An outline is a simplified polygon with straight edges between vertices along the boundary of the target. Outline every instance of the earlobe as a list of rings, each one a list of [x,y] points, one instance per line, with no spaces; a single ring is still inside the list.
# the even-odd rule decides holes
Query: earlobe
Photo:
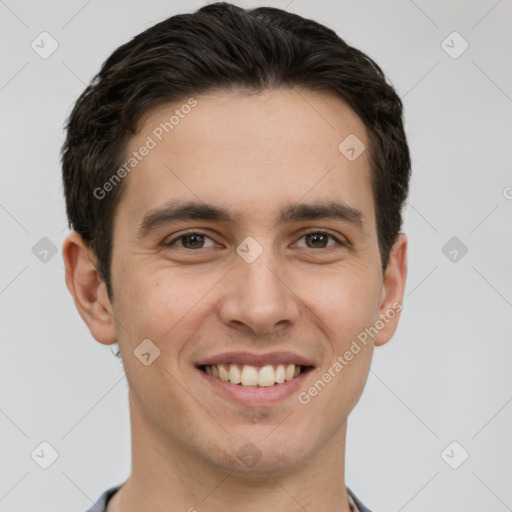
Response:
[[[407,239],[405,234],[400,233],[397,238],[391,251],[388,265],[384,274],[382,289],[381,302],[379,310],[379,326],[382,327],[374,339],[374,346],[380,346],[386,343],[391,339],[397,328],[402,306],[407,274]]]
[[[72,296],[79,314],[87,325],[94,338],[102,344],[113,344],[117,338],[111,304],[107,296],[105,283],[101,279],[95,265],[96,259],[92,250],[77,232],[73,232],[66,237],[63,244],[62,253],[65,266],[65,279],[67,287]]]

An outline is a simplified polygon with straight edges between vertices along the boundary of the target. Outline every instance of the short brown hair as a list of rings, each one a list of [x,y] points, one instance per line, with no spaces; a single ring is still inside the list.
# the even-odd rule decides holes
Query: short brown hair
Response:
[[[401,228],[401,210],[408,192],[411,163],[402,117],[402,102],[378,65],[364,53],[350,46],[332,30],[316,22],[276,8],[264,7],[248,10],[223,2],[206,6],[191,14],[175,15],[151,27],[114,51],[77,101],[66,123],[67,136],[61,152],[64,188],[69,227],[78,232],[93,250],[98,260],[98,272],[105,282],[110,300],[114,298],[110,278],[114,214],[122,194],[124,180],[100,200],[94,192],[112,176],[122,163],[125,149],[143,114],[161,104],[182,101],[188,97],[217,89],[241,89],[256,92],[272,89],[300,87],[307,90],[332,92],[347,103],[362,119],[368,131],[371,161],[371,182],[376,213],[378,240],[383,272],[387,266],[391,249]]]

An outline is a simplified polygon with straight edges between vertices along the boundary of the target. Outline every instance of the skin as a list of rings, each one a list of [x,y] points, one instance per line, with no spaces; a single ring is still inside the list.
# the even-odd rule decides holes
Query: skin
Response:
[[[63,247],[67,284],[79,312],[96,340],[106,345],[118,341],[129,386],[132,440],[132,473],[125,484],[109,503],[109,512],[174,511],[236,511],[243,502],[245,511],[350,510],[345,487],[344,465],[347,418],[360,397],[368,376],[373,350],[391,339],[398,325],[398,312],[308,404],[300,404],[295,393],[278,403],[263,407],[244,406],[220,395],[193,367],[201,358],[228,351],[272,352],[280,350],[298,353],[314,361],[315,367],[301,387],[305,391],[346,351],[361,332],[402,301],[407,273],[405,234],[398,235],[384,276],[381,268],[367,150],[351,163],[337,147],[351,133],[369,146],[365,123],[339,98],[326,93],[286,89],[251,96],[224,91],[197,96],[197,106],[126,176],[126,187],[114,218],[112,281],[114,299],[111,304],[95,267],[95,255],[76,232],[68,235]],[[240,216],[234,223],[188,220],[163,224],[142,239],[135,231],[146,212],[172,199],[197,200],[229,208]],[[277,224],[275,214],[284,204],[340,200],[361,211],[366,222],[363,228],[337,219],[317,219]],[[159,124],[168,119],[180,105],[167,105],[146,114],[126,153],[139,149]],[[146,367],[132,353],[143,339],[150,339],[161,350],[160,356]],[[247,263],[235,252],[238,245],[251,235],[264,251],[253,263]],[[250,441],[262,456],[254,466],[248,468],[236,455]],[[166,247],[187,229],[207,235],[198,248],[183,238]],[[330,237],[324,244],[304,236],[302,230],[328,232],[345,245]]]

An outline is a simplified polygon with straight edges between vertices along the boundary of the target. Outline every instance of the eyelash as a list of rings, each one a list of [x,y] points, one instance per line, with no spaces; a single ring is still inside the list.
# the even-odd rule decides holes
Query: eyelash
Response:
[[[168,246],[173,246],[178,241],[184,238],[194,235],[199,235],[208,238],[212,240],[212,238],[205,234],[197,231],[191,231],[189,232],[183,233],[179,236],[173,239],[164,245]],[[335,236],[329,232],[320,230],[318,231],[315,230],[302,233],[299,239],[301,239],[310,234],[317,234],[326,235],[337,242],[341,246],[347,245],[341,241]],[[182,247],[180,248],[190,251],[197,251],[205,248],[193,249]],[[326,249],[333,247],[332,245],[327,247],[323,247],[316,249],[313,248],[313,250]],[[307,249],[311,248],[305,247]]]

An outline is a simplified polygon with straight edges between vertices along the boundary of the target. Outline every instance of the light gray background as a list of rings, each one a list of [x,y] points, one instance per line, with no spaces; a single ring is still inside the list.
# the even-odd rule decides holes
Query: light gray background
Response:
[[[512,509],[512,341],[509,327],[512,310],[512,254],[511,92],[511,0],[438,2],[430,1],[285,1],[237,2],[241,6],[273,5],[315,19],[333,28],[348,42],[366,52],[380,64],[404,100],[407,132],[413,159],[413,175],[404,228],[409,238],[409,273],[401,324],[392,342],[376,350],[367,388],[349,420],[346,482],[374,512],[424,512],[431,511],[500,512]],[[0,285],[1,341],[0,379],[0,512],[84,512],[107,487],[120,483],[128,476],[130,461],[129,428],[126,380],[110,349],[96,342],[79,316],[65,285],[61,245],[67,233],[59,160],[64,121],[78,95],[114,49],[144,29],[173,14],[192,11],[204,4],[199,1],[0,1],[0,106],[2,114],[0,128],[0,212],[2,258]],[[47,440],[60,455],[50,468],[43,470],[31,459],[31,452]],[[30,46],[42,31],[48,31],[60,46],[48,59],[42,59]],[[455,30],[469,43],[469,48],[455,60],[440,45]],[[48,237],[59,251],[44,264],[33,254],[32,247],[43,237]],[[468,252],[455,263],[443,254],[442,247],[454,236],[467,246]],[[440,454],[454,440],[463,446],[447,453],[456,463],[463,448],[470,456],[458,469],[451,469]],[[446,41],[458,51],[461,40]]]

